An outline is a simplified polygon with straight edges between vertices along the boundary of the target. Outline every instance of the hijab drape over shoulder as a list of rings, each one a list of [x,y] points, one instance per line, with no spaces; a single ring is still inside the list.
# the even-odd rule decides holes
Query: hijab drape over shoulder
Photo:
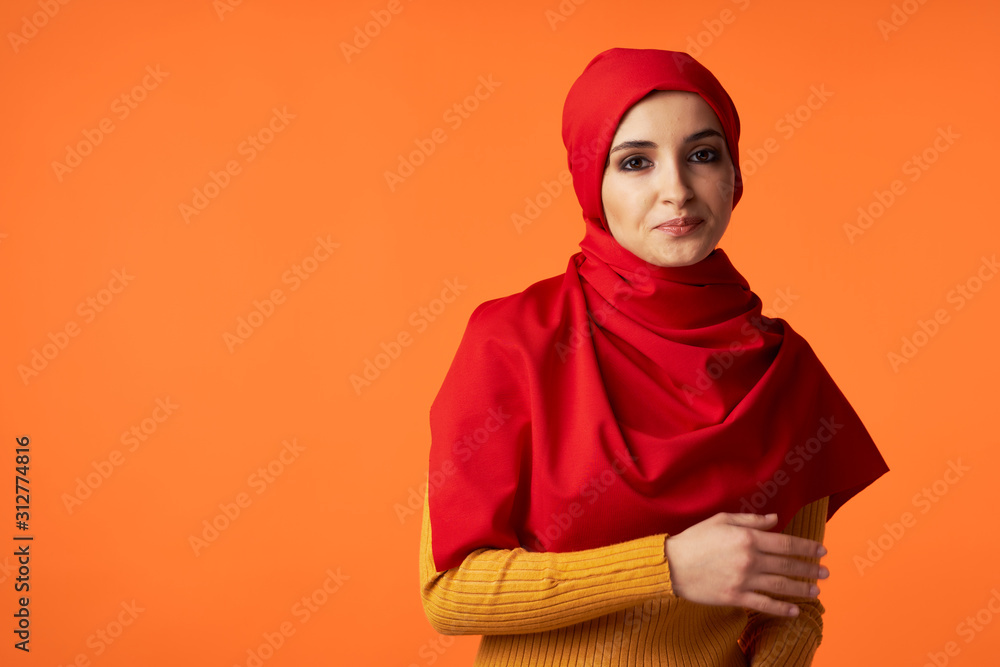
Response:
[[[482,547],[560,552],[604,546],[657,533],[675,534],[719,512],[778,513],[778,531],[807,503],[829,495],[828,516],[889,469],[863,424],[806,341],[783,320],[762,317],[760,300],[720,247],[694,265],[668,268],[650,265],[619,246],[608,231],[600,196],[605,163],[618,122],[629,108],[653,90],[682,90],[699,93],[720,118],[736,171],[733,206],[744,190],[738,164],[739,119],[733,102],[714,76],[686,53],[646,49],[612,49],[595,57],[570,89],[563,113],[563,139],[587,231],[563,275],[540,281],[520,293],[483,303],[475,310],[431,411],[429,499],[434,560],[438,572],[457,566],[472,551]]]

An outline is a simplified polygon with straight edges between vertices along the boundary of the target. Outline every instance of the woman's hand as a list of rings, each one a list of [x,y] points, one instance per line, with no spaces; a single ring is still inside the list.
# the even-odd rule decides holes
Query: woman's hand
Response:
[[[830,576],[827,568],[791,557],[798,556],[817,558],[826,554],[825,548],[816,541],[785,534],[766,532],[777,523],[777,515],[720,513],[664,540],[664,553],[668,561],[675,595],[690,601],[711,605],[733,605],[781,616],[795,616],[800,611],[795,604],[772,598],[768,594],[805,597],[817,597],[818,589],[813,582],[798,581],[789,577],[801,577],[813,580]]]

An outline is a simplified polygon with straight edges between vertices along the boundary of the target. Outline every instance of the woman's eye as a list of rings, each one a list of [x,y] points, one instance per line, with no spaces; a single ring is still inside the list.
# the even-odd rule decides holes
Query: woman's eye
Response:
[[[633,156],[622,162],[621,166],[622,170],[631,171],[642,169],[648,161],[646,158],[639,156]]]
[[[696,162],[710,162],[718,159],[718,155],[716,151],[712,149],[702,149],[692,154]]]

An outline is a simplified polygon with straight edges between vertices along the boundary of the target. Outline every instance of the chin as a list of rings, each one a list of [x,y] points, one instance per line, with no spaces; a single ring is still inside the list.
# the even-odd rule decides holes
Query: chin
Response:
[[[668,255],[657,255],[650,260],[650,263],[666,268],[688,266],[699,262],[706,258],[712,251],[712,248],[707,250],[686,252],[675,253]]]

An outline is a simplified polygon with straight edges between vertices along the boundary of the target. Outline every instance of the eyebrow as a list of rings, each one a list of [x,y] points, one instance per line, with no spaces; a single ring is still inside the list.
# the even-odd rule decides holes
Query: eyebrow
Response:
[[[646,140],[631,140],[623,142],[612,148],[609,152],[609,156],[615,152],[621,150],[637,148],[658,148],[658,145],[654,142]],[[721,133],[714,129],[708,128],[695,133],[683,139],[683,143],[688,143],[702,139],[711,136],[717,136],[726,139]]]

